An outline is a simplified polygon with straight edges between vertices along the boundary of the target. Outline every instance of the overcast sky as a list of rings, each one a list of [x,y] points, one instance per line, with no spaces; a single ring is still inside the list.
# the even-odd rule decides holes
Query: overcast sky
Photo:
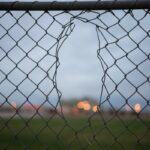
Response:
[[[100,16],[100,19],[94,19],[98,14],[94,13],[85,13],[80,16],[81,22],[78,18],[72,22],[72,28],[75,26],[73,31],[62,46],[59,52],[60,64],[57,77],[58,81],[57,83],[58,87],[62,93],[62,99],[89,97],[99,100],[101,89],[101,80],[103,73],[102,67],[97,57],[97,50],[99,49],[98,36],[100,39],[100,47],[101,49],[100,54],[106,63],[103,67],[110,67],[107,73],[111,76],[112,80],[107,76],[105,82],[108,92],[111,93],[115,88],[114,80],[117,85],[124,77],[124,74],[128,74],[128,80],[137,87],[141,84],[145,82],[143,86],[139,87],[139,93],[134,94],[128,101],[133,104],[140,102],[143,106],[147,104],[144,99],[150,99],[149,89],[150,91],[150,83],[146,82],[148,77],[150,76],[150,62],[147,56],[150,52],[149,48],[150,36],[146,33],[150,32],[149,28],[150,22],[150,15],[148,14],[144,19],[140,20],[145,14],[145,11],[142,10],[138,11],[134,11],[133,14],[140,22],[141,27],[133,28],[138,24],[131,15],[127,15],[120,22],[121,27],[117,25],[118,19],[111,13],[106,13]],[[127,98],[131,96],[135,91],[135,89],[128,81],[124,80],[119,86],[117,91],[111,94],[111,102],[114,106],[121,107],[125,102],[123,96]],[[26,36],[17,44],[29,54],[28,56],[37,62],[45,55],[46,51],[42,50],[38,45],[30,52],[29,51],[36,43]],[[13,50],[10,51],[8,56],[17,64],[21,58],[26,54],[22,53],[19,48],[15,46],[16,43],[7,35],[0,40],[0,46],[7,51],[14,46]],[[0,81],[6,78],[4,74],[8,74],[15,65],[7,57],[3,58],[5,54],[3,50],[0,50],[0,59],[2,59],[0,66],[1,71],[0,74]],[[0,22],[2,25],[0,28],[0,36],[6,34],[4,28],[9,29],[15,21],[9,14],[7,14],[1,18]],[[24,58],[17,66],[27,74],[37,65],[28,58]],[[26,78],[25,74],[16,68],[8,77],[16,86],[20,81]],[[42,78],[47,76],[38,66],[35,70],[30,73],[29,77],[37,84],[40,82]],[[31,91],[37,87],[28,80],[26,80],[19,86],[20,89],[25,95],[29,95]],[[28,33],[36,42],[46,32],[37,26],[34,26]],[[26,33],[17,24],[8,32],[16,41]],[[45,35],[44,38],[39,41],[39,45],[48,50],[56,41],[55,39],[49,36]],[[34,20],[27,14],[19,20],[19,24],[28,30],[33,25]],[[15,89],[5,80],[0,86],[1,92],[7,97]],[[39,64],[46,72],[51,65],[52,65],[55,59],[47,55]],[[48,30],[49,33],[57,38],[63,29],[61,27],[57,22],[55,22]],[[39,90],[33,93],[30,99],[33,103],[42,103],[44,96]],[[47,78],[40,84],[40,88],[47,94],[52,87],[52,82]],[[39,20],[39,24],[46,29],[49,24],[54,20],[46,14]],[[63,24],[69,22],[71,15],[67,14],[62,14],[55,18]],[[96,27],[89,23],[84,23],[82,18],[93,19],[90,21],[102,27],[96,33]],[[9,99],[14,100],[18,95],[19,99],[26,100],[25,97],[18,92],[16,92]],[[121,11],[114,11],[114,14],[119,18],[124,16],[125,12]],[[23,12],[13,13],[14,17],[19,17]],[[104,101],[108,93],[104,89],[103,97]],[[32,15],[36,18],[40,13],[35,11]],[[56,49],[55,45],[49,53],[54,53]],[[139,71],[136,70],[134,64],[139,64]],[[56,91],[50,95],[55,98]],[[113,26],[108,29],[109,32],[106,32],[107,26]],[[128,51],[129,53],[128,58],[124,57]],[[59,12],[49,12],[53,15]],[[114,64],[115,59],[118,59],[115,66]],[[121,67],[122,72],[119,70],[117,66]],[[138,49],[136,43],[140,43],[139,47]],[[130,38],[126,33],[129,31]],[[140,47],[144,52],[144,53],[140,51]],[[1,94],[1,99],[5,99],[4,98]],[[70,33],[69,29],[66,33]],[[130,74],[127,73],[133,70]],[[143,76],[140,71],[144,73]],[[142,93],[144,97],[139,94]],[[107,41],[103,38],[107,38]],[[121,39],[118,42],[117,39]],[[107,43],[113,43],[108,45]],[[122,96],[118,93],[122,93]],[[122,29],[126,29],[126,31]]]

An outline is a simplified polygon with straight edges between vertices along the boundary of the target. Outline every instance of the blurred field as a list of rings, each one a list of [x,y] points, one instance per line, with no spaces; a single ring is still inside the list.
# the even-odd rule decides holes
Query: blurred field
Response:
[[[50,120],[45,118],[41,119],[23,120],[19,119],[15,119],[9,120],[4,119],[0,121],[0,149],[17,150],[25,149],[36,150],[41,150],[45,149],[54,150],[65,150],[70,148],[72,150],[78,150],[82,149],[91,150],[107,149],[114,150],[119,150],[123,149],[132,150],[132,149],[141,150],[141,149],[148,150],[150,149],[150,120],[144,120],[143,122],[136,120],[127,119],[122,122],[120,120],[116,119],[109,121],[105,124],[101,119],[95,117],[87,121],[87,118],[83,117],[79,118],[67,118],[66,122],[62,119],[57,117]]]

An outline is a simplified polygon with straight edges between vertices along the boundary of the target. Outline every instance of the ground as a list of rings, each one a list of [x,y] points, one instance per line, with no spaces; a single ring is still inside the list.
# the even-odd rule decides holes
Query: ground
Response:
[[[111,120],[103,120],[98,117],[94,117],[88,120],[86,117],[69,117],[65,120],[57,117],[49,119],[44,118],[40,119],[36,118],[36,119],[3,119],[0,120],[0,149],[17,150],[25,149],[34,150],[34,149],[39,150],[47,149],[52,150],[64,150],[68,149],[75,150],[82,150],[80,149],[93,150],[105,149],[116,150],[125,149],[130,150],[134,149],[139,150],[143,149],[148,150],[150,149],[150,141],[149,143],[150,135],[150,129],[149,131],[150,120],[146,119],[142,121],[137,119],[127,119],[120,121],[119,119],[115,118]]]

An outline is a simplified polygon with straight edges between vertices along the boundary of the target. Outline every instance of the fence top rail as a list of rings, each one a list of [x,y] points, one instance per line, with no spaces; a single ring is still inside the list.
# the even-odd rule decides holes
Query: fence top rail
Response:
[[[22,10],[26,11],[41,10],[45,11],[56,10],[101,10],[126,9],[150,9],[150,0],[105,0],[101,1],[71,1],[67,2],[67,1],[62,2],[58,1],[48,2],[36,2],[38,1],[30,2],[18,2],[20,1],[12,2],[0,2],[0,10]]]

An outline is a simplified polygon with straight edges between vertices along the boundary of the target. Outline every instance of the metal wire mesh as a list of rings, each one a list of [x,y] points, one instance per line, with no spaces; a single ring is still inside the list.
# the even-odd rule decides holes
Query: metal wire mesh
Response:
[[[9,10],[0,12],[0,104],[0,141],[1,149],[87,149],[91,150],[104,149],[149,149],[150,128],[149,119],[150,96],[149,92],[150,86],[150,72],[149,68],[150,58],[150,51],[149,47],[150,37],[150,11],[147,9],[139,10],[113,10],[89,11],[85,10],[76,12],[72,11],[13,11]],[[61,94],[57,84],[57,72],[60,64],[59,59],[59,51],[64,43],[74,30],[76,24],[76,20],[80,21],[86,24],[91,24],[95,28],[97,40],[97,55],[103,71],[101,94],[95,113],[89,113],[84,115],[80,118],[68,119],[62,106],[61,99]],[[38,105],[34,105],[35,98],[39,99]],[[16,107],[14,100],[20,103]]]

